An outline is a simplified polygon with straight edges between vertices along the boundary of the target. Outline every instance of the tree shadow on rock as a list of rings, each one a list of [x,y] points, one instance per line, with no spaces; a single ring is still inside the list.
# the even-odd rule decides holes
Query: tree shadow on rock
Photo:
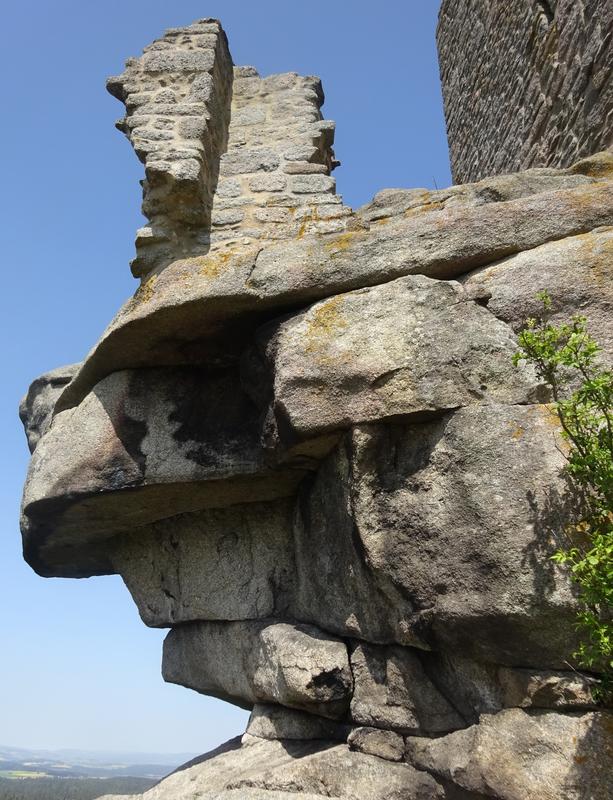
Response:
[[[560,478],[561,488],[557,486],[550,486],[540,493],[540,499],[532,489],[525,494],[532,513],[531,520],[535,535],[523,551],[522,566],[530,571],[533,577],[533,586],[535,599],[540,602],[546,602],[556,590],[561,576],[566,572],[551,559],[555,552],[561,549],[567,549],[575,543],[577,526],[584,517],[584,505],[580,494],[569,475],[562,474]]]
[[[599,800],[613,796],[613,725],[613,713],[606,710],[583,715],[582,733],[577,739],[574,753],[569,763],[569,768],[562,785],[568,794],[563,795],[581,800]]]

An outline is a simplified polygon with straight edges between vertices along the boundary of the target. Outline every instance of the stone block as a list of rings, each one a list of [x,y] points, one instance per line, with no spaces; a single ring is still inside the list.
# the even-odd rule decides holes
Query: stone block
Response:
[[[275,170],[279,165],[279,157],[273,150],[266,148],[246,148],[228,152],[222,156],[221,163],[221,168],[224,175],[229,176],[260,171],[269,172]]]
[[[277,192],[282,191],[285,189],[287,181],[283,175],[278,173],[271,173],[267,174],[254,176],[249,179],[249,188],[254,192]]]
[[[306,711],[331,719],[340,719],[347,713],[353,685],[346,644],[310,626],[273,622],[205,622],[186,624],[172,629],[164,642],[163,673],[165,680],[250,708],[257,702],[274,703]]]
[[[142,69],[146,72],[195,72],[212,70],[215,62],[215,52],[213,48],[194,51],[165,51],[146,54],[141,60]]]
[[[391,761],[402,761],[404,756],[404,741],[403,737],[392,731],[366,727],[359,727],[352,730],[348,737],[347,742],[350,749]]]
[[[321,175],[314,174],[310,175],[296,175],[291,179],[290,190],[299,194],[313,194],[329,192],[333,193],[336,187],[336,183],[335,179],[327,175]]]
[[[351,654],[351,665],[354,681],[354,689],[350,712],[352,721],[362,726],[393,731],[403,734],[430,735],[443,733],[465,727],[464,721],[427,676],[417,655],[408,648],[396,647],[386,647],[358,644]]]

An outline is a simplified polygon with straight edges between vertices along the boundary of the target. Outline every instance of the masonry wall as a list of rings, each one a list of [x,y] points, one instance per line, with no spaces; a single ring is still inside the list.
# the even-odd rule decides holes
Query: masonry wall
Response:
[[[487,176],[538,166],[566,167],[582,157],[609,147],[613,140],[613,3],[609,0],[442,0],[437,36],[442,84],[453,177],[456,183],[475,181]]]
[[[323,91],[319,78],[289,73],[261,77],[252,66],[234,66],[225,34],[217,20],[206,18],[186,27],[174,28],[145,48],[141,57],[127,59],[125,72],[106,81],[109,92],[125,104],[126,113],[116,126],[125,133],[145,167],[142,212],[149,222],[136,233],[136,257],[131,264],[133,275],[143,278],[179,258],[206,254],[211,248],[228,247],[237,241],[278,239],[344,230],[351,212],[342,202],[330,173],[338,165],[333,150],[335,123],[322,117]]]

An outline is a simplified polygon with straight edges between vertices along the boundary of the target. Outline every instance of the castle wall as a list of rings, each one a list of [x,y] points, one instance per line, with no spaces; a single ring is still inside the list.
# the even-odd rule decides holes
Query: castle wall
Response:
[[[511,172],[531,167],[567,167],[580,158],[607,148],[613,142],[613,4],[608,0],[442,0],[437,36],[442,84],[453,177],[456,183],[475,181],[489,175]]]
[[[171,29],[145,49],[140,57],[127,59],[125,72],[108,80],[107,90],[125,104],[126,114],[116,125],[127,136],[145,167],[142,210],[149,222],[137,232],[133,275],[143,278],[179,256],[201,255],[222,244],[293,237],[315,232],[343,231],[350,209],[343,206],[330,173],[336,165],[333,148],[335,123],[322,117],[323,92],[319,78],[289,73],[261,77],[253,67],[234,67],[226,36],[217,21],[207,18],[187,27]]]

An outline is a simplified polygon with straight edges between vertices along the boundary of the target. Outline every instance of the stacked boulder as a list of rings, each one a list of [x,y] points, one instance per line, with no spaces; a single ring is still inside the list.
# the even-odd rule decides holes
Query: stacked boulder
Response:
[[[252,68],[233,67],[219,22],[206,20],[166,33],[109,86],[127,105],[122,126],[146,164],[145,209],[152,223],[138,235],[136,269],[142,283],[83,362],[35,380],[20,410],[33,454],[24,495],[22,523],[25,558],[43,576],[122,575],[146,625],[169,628],[162,661],[165,679],[252,710],[245,736],[184,767],[145,794],[146,800],[338,798],[553,800],[608,797],[613,716],[593,700],[597,675],[580,674],[572,664],[577,600],[569,575],[549,559],[573,513],[573,498],[563,477],[564,445],[547,391],[530,368],[511,364],[519,328],[538,308],[537,291],[549,289],[555,320],[581,310],[610,358],[612,350],[613,155],[601,153],[564,170],[538,169],[438,191],[388,189],[354,212],[334,192],[333,124],[322,120],[319,80],[291,74],[260,78]]]

